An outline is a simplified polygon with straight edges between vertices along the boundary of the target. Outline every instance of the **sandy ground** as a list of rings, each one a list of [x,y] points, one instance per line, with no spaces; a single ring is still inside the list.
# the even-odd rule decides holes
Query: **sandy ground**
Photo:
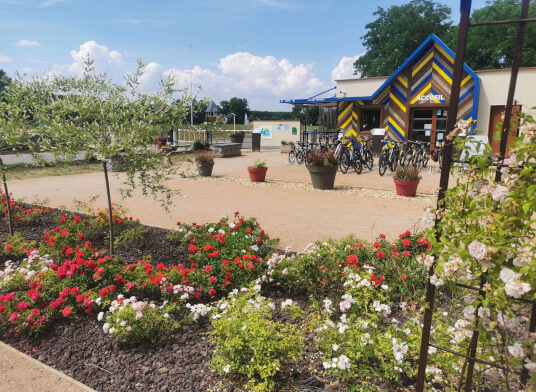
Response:
[[[376,166],[372,172],[365,170],[360,176],[351,171],[345,175],[338,172],[335,183],[336,189],[332,191],[320,191],[312,189],[308,172],[304,166],[287,164],[287,156],[276,151],[253,153],[249,152],[240,157],[216,159],[212,178],[183,178],[178,176],[169,183],[171,187],[182,193],[174,199],[175,204],[169,214],[163,211],[157,203],[138,192],[130,199],[120,200],[118,189],[122,175],[112,177],[113,200],[128,208],[132,216],[137,217],[145,224],[169,228],[175,227],[177,221],[198,223],[216,221],[223,215],[231,215],[235,210],[246,216],[255,216],[272,237],[280,237],[282,247],[291,246],[298,251],[312,241],[333,238],[340,238],[350,234],[366,240],[373,240],[381,232],[392,238],[407,229],[419,228],[422,211],[427,207],[435,204],[435,190],[439,182],[439,172],[436,166],[431,173],[424,169],[418,195],[415,199],[395,196],[392,175],[389,170],[384,177],[380,177]],[[88,200],[93,195],[101,195],[95,202],[95,207],[105,207],[105,190],[102,172],[67,176],[38,178],[9,182],[10,190],[15,196],[29,202],[45,202],[54,207],[66,207],[73,210],[73,200]],[[246,167],[258,159],[265,161],[268,167],[267,183],[250,184]],[[181,171],[188,172],[187,166],[183,165]]]
[[[43,364],[36,360],[0,342],[0,390],[4,391],[19,392],[90,392],[94,390]]]

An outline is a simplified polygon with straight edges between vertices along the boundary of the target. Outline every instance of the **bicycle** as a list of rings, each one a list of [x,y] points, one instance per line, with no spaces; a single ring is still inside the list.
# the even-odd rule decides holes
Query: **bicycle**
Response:
[[[360,147],[357,143],[354,138],[352,138],[341,142],[339,145],[341,150],[340,153],[339,167],[342,173],[347,173],[349,167],[353,167],[356,173],[360,174],[362,170],[362,161],[360,151]],[[346,145],[349,142],[353,143],[351,144],[352,150]]]
[[[380,176],[384,175],[388,166],[391,171],[395,171],[398,163],[400,148],[399,146],[400,142],[396,141],[386,140],[384,145],[380,154],[378,165],[379,165],[379,172]]]

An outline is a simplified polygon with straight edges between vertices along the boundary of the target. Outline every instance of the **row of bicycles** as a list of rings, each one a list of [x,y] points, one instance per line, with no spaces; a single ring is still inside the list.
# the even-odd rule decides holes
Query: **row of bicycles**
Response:
[[[374,160],[370,145],[371,139],[365,139],[358,137],[349,137],[339,141],[334,139],[333,143],[324,142],[316,143],[291,143],[291,150],[288,156],[289,163],[307,164],[310,160],[314,152],[326,153],[332,150],[339,163],[339,168],[342,173],[347,173],[350,168],[353,168],[356,173],[360,174],[365,167],[370,171],[374,169]],[[430,153],[430,143],[418,141],[408,141],[384,140],[382,150],[379,156],[378,165],[378,169],[380,176],[384,175],[388,167],[391,171],[395,171],[398,166],[406,168],[413,167],[417,170],[427,167],[430,159],[439,163],[440,167],[442,163],[442,154],[440,149],[433,149]]]

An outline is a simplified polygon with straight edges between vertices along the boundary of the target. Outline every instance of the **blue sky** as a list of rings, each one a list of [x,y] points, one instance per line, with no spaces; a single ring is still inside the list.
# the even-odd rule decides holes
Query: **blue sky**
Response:
[[[279,99],[307,97],[334,85],[333,78],[351,76],[353,58],[365,52],[360,37],[366,33],[364,26],[374,19],[373,12],[380,6],[385,7],[404,3],[388,0],[373,1],[351,0],[175,0],[132,1],[120,0],[0,0],[0,67],[12,76],[17,71],[30,74],[52,71],[73,74],[80,74],[82,59],[89,55],[95,59],[98,70],[105,71],[118,80],[135,67],[136,59],[140,56],[148,65],[143,84],[146,90],[154,89],[162,75],[173,74],[179,86],[188,86],[192,74],[194,89],[200,97],[208,96],[217,102],[235,96],[247,98],[252,110],[289,110],[290,106],[279,104]],[[453,19],[458,21],[459,1],[449,0],[442,2],[453,9]],[[472,9],[484,7],[485,0],[474,0]],[[192,44],[192,71],[188,47]]]

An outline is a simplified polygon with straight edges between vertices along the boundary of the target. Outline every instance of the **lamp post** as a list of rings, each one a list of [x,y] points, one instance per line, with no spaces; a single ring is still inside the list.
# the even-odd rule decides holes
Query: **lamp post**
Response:
[[[236,115],[233,113],[229,113],[233,115],[233,131],[236,132],[236,121],[235,123]]]

